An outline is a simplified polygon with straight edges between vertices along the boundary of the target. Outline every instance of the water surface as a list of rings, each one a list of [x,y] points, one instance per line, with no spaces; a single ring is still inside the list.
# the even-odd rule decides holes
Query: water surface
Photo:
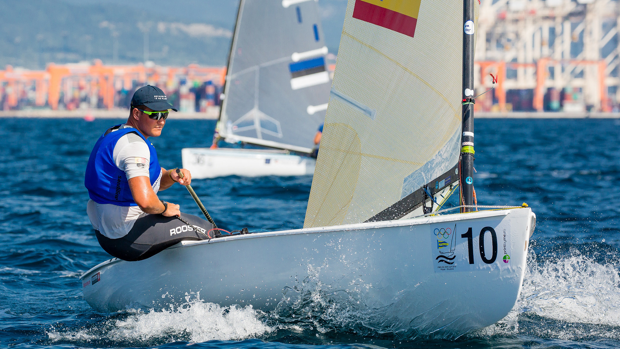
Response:
[[[620,141],[620,122],[613,120],[478,120],[476,124],[476,191],[480,205],[530,205],[538,217],[538,226],[532,240],[528,268],[520,298],[510,314],[499,323],[455,340],[427,337],[405,337],[397,333],[380,333],[361,323],[352,308],[321,298],[320,288],[311,301],[298,304],[284,312],[266,314],[244,307],[221,308],[217,305],[195,301],[178,308],[155,312],[95,313],[82,298],[79,275],[109,257],[98,245],[85,211],[88,196],[82,182],[87,159],[98,136],[116,121],[108,120],[84,121],[80,119],[9,119],[1,119],[0,138],[0,304],[0,347],[36,348],[61,347],[163,347],[264,348],[294,348],[320,346],[335,348],[364,347],[458,348],[499,347],[620,347],[620,236],[618,225],[620,218]],[[247,227],[252,231],[272,231],[302,227],[312,177],[283,177],[251,178],[230,177],[210,180],[195,180],[192,185],[220,226],[234,228]],[[162,166],[169,168],[181,166],[181,148],[209,145],[215,122],[169,120],[162,137],[154,139]],[[181,210],[200,216],[200,212],[184,188],[177,186],[161,193],[161,199],[181,204]]]

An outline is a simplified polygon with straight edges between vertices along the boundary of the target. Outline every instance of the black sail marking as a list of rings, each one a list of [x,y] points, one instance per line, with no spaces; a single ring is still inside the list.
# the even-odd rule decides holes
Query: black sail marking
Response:
[[[420,188],[413,192],[364,222],[372,222],[392,220],[396,220],[401,218],[418,208],[424,203],[427,198],[424,188]],[[429,192],[433,195],[454,183],[458,181],[458,176],[456,172],[458,165],[457,163],[455,166],[434,180],[431,181],[427,184],[433,184],[441,181],[449,177],[453,177],[455,179],[436,189],[434,185],[429,186]]]

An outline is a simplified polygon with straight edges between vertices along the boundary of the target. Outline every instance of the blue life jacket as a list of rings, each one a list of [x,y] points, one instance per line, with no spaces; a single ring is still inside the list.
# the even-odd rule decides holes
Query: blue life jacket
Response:
[[[145,141],[149,148],[150,154],[149,174],[151,186],[155,183],[159,176],[161,171],[156,151],[153,145],[139,132],[133,128],[125,128],[102,135],[96,143],[90,155],[86,170],[85,181],[85,185],[88,190],[90,199],[100,204],[113,204],[119,206],[137,206],[134,200],[129,187],[125,172],[119,169],[114,162],[113,155],[115,145],[122,136],[128,133],[133,132],[137,134]],[[120,127],[119,124],[112,129]]]

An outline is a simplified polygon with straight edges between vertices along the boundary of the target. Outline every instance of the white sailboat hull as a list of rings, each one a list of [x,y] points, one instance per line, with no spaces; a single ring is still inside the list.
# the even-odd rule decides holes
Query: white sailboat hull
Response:
[[[274,150],[230,149],[184,148],[182,152],[183,167],[191,171],[192,177],[197,179],[221,177],[234,175],[248,177],[271,176],[293,176],[312,175],[316,164],[315,160],[309,157],[290,154],[286,152]]]
[[[190,297],[226,306],[235,304],[252,306],[263,311],[273,310],[278,304],[316,291],[328,298],[346,294],[345,299],[356,299],[350,306],[372,318],[381,320],[381,324],[395,330],[428,334],[437,331],[453,336],[490,325],[505,317],[516,302],[523,281],[529,238],[535,226],[535,216],[529,208],[514,209],[418,218],[408,220],[381,222],[244,235],[199,242],[183,242],[144,261],[130,262],[113,259],[96,266],[81,277],[85,299],[96,311],[109,312],[138,307],[161,308],[171,303],[184,303]],[[447,250],[441,237],[438,244],[436,232],[455,227]],[[453,264],[439,263],[437,245],[441,245]],[[480,231],[487,229],[482,235],[484,253],[480,251]],[[461,235],[473,231],[471,240]],[[494,252],[497,256],[493,262],[488,264]],[[498,238],[493,244],[492,234]],[[468,263],[473,255],[473,264]]]

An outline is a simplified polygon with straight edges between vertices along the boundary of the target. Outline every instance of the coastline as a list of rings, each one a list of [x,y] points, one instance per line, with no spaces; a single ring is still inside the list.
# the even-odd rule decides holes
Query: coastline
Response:
[[[484,118],[493,119],[591,119],[615,119],[620,118],[620,113],[602,112],[508,112],[504,113],[496,112],[474,112],[474,118],[479,119],[486,119]]]
[[[39,109],[31,109],[29,110],[22,110],[0,111],[0,118],[69,118],[120,119],[126,119],[129,114],[129,109],[99,110],[86,110],[82,109],[74,110],[61,110]],[[173,112],[171,117],[175,119],[197,119],[218,120],[220,107],[209,107],[206,112],[197,112],[193,113],[183,112]]]
[[[128,118],[128,109],[100,110],[60,110],[38,109],[25,110],[0,111],[0,118],[85,118],[88,116],[93,118],[114,119]],[[620,118],[620,113],[586,112],[508,112],[504,113],[496,112],[476,112],[473,116],[477,119],[616,119]],[[208,108],[206,112],[174,112],[171,116],[175,119],[195,119],[218,120],[220,107],[214,106]]]

